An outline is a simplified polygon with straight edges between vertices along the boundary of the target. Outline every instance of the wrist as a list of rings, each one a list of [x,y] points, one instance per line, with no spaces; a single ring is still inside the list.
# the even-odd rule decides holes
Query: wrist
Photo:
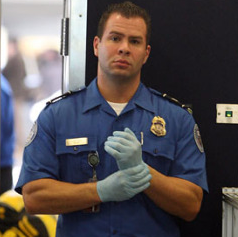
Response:
[[[104,188],[105,190],[105,185],[103,184],[103,180],[99,181],[96,183],[96,185],[97,195],[100,202],[105,202],[106,200],[105,194],[104,196],[105,191]]]
[[[131,162],[131,163],[126,160],[124,161],[117,161],[117,163],[119,170],[124,170],[126,169],[135,167],[139,165],[145,164],[143,160],[141,159],[142,160],[138,162],[134,161],[136,162]]]

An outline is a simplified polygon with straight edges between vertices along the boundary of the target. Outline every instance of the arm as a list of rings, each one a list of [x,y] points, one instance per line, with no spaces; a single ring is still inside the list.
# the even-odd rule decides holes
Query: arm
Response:
[[[112,174],[103,180],[97,182],[91,183],[75,184],[62,182],[51,179],[41,179],[34,181],[32,181],[24,185],[22,191],[26,209],[30,214],[58,214],[71,212],[85,209],[95,205],[101,202],[116,201],[123,201],[131,198],[135,195],[143,191],[149,187],[151,176],[148,167],[144,165],[140,165],[121,171],[120,170]]]
[[[187,221],[191,221],[195,218],[198,213],[200,209],[203,196],[203,192],[202,188],[186,180],[174,177],[169,177],[162,174],[157,171],[151,167],[149,167],[150,172],[152,176],[150,183],[150,187],[143,192],[159,207],[167,212],[171,214],[179,217]]]
[[[174,177],[166,176],[152,168],[148,166],[151,174],[152,178],[150,182],[150,187],[144,191],[147,196],[159,207],[165,211],[171,214],[179,217],[185,220],[190,221],[194,219],[198,213],[200,209],[201,203],[203,196],[203,192],[202,188],[193,183],[188,181],[184,179]],[[119,169],[124,169],[124,168],[133,166],[137,164],[143,163],[142,156],[141,148],[140,144],[137,139],[130,130],[127,129],[123,132],[114,132],[113,137],[109,137],[105,145],[105,150],[116,159]]]
[[[25,207],[28,213],[33,214],[58,214],[71,212],[84,209],[100,203],[101,201],[98,195],[96,187],[96,183],[73,184],[59,181],[52,179],[41,179],[32,181],[24,185],[22,191]]]

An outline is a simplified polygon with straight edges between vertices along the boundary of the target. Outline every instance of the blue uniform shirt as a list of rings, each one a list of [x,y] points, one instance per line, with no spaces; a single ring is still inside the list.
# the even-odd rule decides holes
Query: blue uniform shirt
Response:
[[[92,168],[88,163],[87,157],[90,151],[98,151],[101,163],[96,167],[97,177],[100,181],[118,170],[115,159],[106,153],[104,149],[104,143],[108,136],[112,135],[113,131],[122,130],[126,127],[130,128],[136,135],[140,142],[143,131],[143,158],[146,163],[165,175],[182,178],[192,182],[207,190],[205,163],[205,155],[197,146],[194,132],[196,127],[193,117],[185,110],[161,97],[158,92],[148,89],[142,84],[119,116],[118,116],[98,91],[96,78],[88,87],[74,94],[46,107],[40,115],[30,134],[28,144],[25,149],[23,164],[19,180],[16,187],[17,192],[21,192],[21,188],[26,182],[42,178],[50,178],[72,183],[86,183],[92,176]],[[79,211],[59,216],[57,228],[57,237],[86,237],[90,236],[151,237],[179,237],[179,231],[174,217],[157,207],[143,192],[128,200],[121,202],[109,202],[100,204],[100,213],[87,213]],[[154,116],[159,116],[164,119],[167,132],[165,136],[156,136],[150,130]],[[66,146],[66,140],[74,138],[88,138],[88,143],[83,145]]]
[[[13,164],[14,140],[15,142],[14,127],[14,119],[13,110],[12,91],[10,85],[4,76],[1,73],[1,150],[0,165],[2,168],[5,167],[11,167]]]

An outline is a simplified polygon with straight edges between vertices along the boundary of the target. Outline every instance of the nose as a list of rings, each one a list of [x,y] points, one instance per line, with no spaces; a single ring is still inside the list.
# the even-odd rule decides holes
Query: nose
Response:
[[[118,52],[119,50],[119,54],[124,55],[129,55],[130,53],[129,43],[127,41],[123,41],[120,45]]]

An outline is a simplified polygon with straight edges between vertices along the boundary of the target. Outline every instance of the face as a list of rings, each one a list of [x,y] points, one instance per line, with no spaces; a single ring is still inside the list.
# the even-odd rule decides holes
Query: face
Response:
[[[98,77],[107,78],[123,78],[136,80],[140,80],[141,66],[147,61],[150,51],[150,46],[146,44],[146,25],[143,19],[139,17],[126,18],[117,13],[113,13],[109,18],[105,26],[105,29],[103,35],[100,40],[97,35],[94,40],[94,53],[98,58]]]

